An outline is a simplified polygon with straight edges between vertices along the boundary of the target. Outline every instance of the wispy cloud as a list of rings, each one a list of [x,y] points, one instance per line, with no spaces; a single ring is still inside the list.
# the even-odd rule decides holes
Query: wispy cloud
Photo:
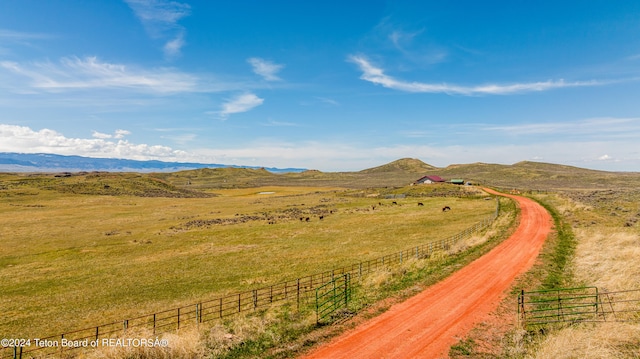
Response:
[[[166,56],[172,57],[180,55],[182,47],[185,45],[184,36],[184,31],[178,33],[174,39],[169,41],[164,45],[163,50]]]
[[[444,93],[454,95],[474,96],[475,95],[504,95],[528,92],[536,92],[569,87],[595,86],[604,84],[603,82],[595,81],[585,81],[567,82],[563,80],[550,80],[542,82],[508,84],[504,85],[490,84],[475,86],[462,86],[443,83],[437,84],[400,80],[386,74],[383,69],[375,66],[365,57],[360,55],[353,55],[348,57],[349,61],[354,63],[359,67],[362,72],[361,79],[388,88],[401,91],[415,93]]]
[[[250,58],[246,61],[251,65],[254,72],[255,73],[263,77],[267,81],[278,81],[282,79],[277,76],[277,74],[285,65],[276,64],[267,60],[259,58]]]
[[[125,0],[153,38],[163,39],[167,41],[163,47],[165,56],[170,57],[174,57],[181,54],[181,49],[185,43],[184,38],[186,30],[177,21],[191,14],[191,7],[187,4],[175,1],[155,0]]]
[[[514,136],[521,135],[579,135],[583,136],[592,135],[595,137],[601,138],[614,136],[619,137],[633,137],[637,138],[640,134],[640,118],[618,118],[609,117],[605,118],[592,118],[573,121],[534,123],[528,123],[509,125],[486,126],[483,129],[487,131],[495,131]]]
[[[321,102],[329,105],[336,106],[340,106],[340,103],[337,101],[333,99],[324,97],[315,97]]]
[[[92,137],[102,139],[112,139],[110,138],[120,139],[124,138],[126,136],[131,134],[131,132],[127,130],[119,129],[114,132],[114,134],[109,134],[101,133],[97,131],[93,131]]]
[[[121,158],[141,160],[159,159],[168,161],[179,160],[186,156],[186,152],[159,145],[139,144],[131,143],[122,137],[131,133],[126,130],[118,130],[112,135],[101,133],[94,131],[93,138],[70,138],[54,130],[48,129],[34,130],[28,127],[0,124],[0,151],[7,152],[38,153],[52,153],[64,155],[77,155],[104,158]]]
[[[275,121],[270,119],[265,123],[262,124],[262,126],[269,127],[298,127],[301,126],[297,123],[289,122]]]
[[[54,38],[55,36],[50,34],[31,32],[25,32],[17,31],[6,29],[0,29],[0,55],[5,55],[14,53],[10,45],[17,45],[29,47],[34,47],[34,40],[44,40]]]
[[[428,65],[440,63],[446,61],[448,57],[448,52],[439,46],[416,46],[414,39],[423,33],[424,29],[412,32],[407,32],[396,28],[390,31],[387,37],[397,51],[402,54],[404,58],[416,64],[424,65]]]
[[[261,98],[252,93],[245,93],[230,99],[222,105],[222,110],[216,113],[223,119],[225,119],[232,114],[246,112],[260,105],[265,101]]]
[[[28,85],[30,90],[58,91],[78,89],[125,88],[133,90],[161,93],[190,92],[198,92],[197,80],[194,76],[168,68],[161,68],[149,70],[141,69],[120,64],[104,62],[95,57],[80,58],[76,57],[62,58],[59,63],[45,62],[38,62],[22,64],[8,61],[0,61],[0,68],[29,80]],[[24,81],[19,81],[19,86],[24,86]]]
[[[43,33],[27,32],[16,31],[5,29],[0,29],[0,39],[12,41],[22,41],[36,39],[48,39],[53,37],[52,35]]]

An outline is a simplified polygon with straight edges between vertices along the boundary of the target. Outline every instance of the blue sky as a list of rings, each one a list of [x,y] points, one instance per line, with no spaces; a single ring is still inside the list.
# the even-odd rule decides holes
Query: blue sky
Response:
[[[525,160],[558,163],[603,170],[640,171],[640,2],[636,1],[315,1],[193,1],[127,0],[123,1],[24,0],[0,2],[0,152],[41,152],[73,155],[318,169],[324,171],[357,171],[405,157],[418,158],[434,166],[478,162],[510,164]]]

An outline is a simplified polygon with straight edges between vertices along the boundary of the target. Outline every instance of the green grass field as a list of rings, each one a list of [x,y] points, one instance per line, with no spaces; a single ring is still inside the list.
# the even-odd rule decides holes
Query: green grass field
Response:
[[[3,314],[0,331],[3,337],[40,337],[125,319],[248,289],[261,287],[377,257],[450,236],[492,214],[495,209],[495,201],[486,201],[478,190],[450,185],[357,190],[326,187],[269,187],[208,190],[204,193],[179,189],[161,181],[137,175],[89,175],[66,178],[0,175],[0,236],[2,243],[0,254],[0,308]],[[405,198],[387,199],[388,194],[406,194]],[[452,207],[451,212],[441,212],[444,205]]]

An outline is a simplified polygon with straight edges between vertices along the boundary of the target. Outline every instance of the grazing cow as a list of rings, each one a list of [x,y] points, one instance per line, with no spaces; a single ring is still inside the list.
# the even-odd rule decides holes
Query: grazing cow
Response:
[[[419,203],[416,205],[420,206],[424,206],[425,205],[421,202],[417,202]]]
[[[319,220],[323,220],[324,216],[322,214],[320,217],[319,215]]]
[[[398,204],[395,200],[394,202],[393,200],[392,205],[397,205]]]
[[[450,210],[452,209],[448,206],[446,206],[442,208],[442,211],[445,212]]]
[[[307,216],[305,219],[306,222],[309,222],[310,220],[309,216],[308,218]]]

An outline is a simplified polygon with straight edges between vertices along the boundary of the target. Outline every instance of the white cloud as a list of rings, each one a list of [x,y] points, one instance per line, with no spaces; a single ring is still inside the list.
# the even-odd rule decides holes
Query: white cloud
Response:
[[[0,152],[38,153],[51,153],[65,155],[76,155],[103,158],[120,158],[140,160],[147,160],[156,159],[170,161],[185,159],[186,152],[159,145],[136,144],[118,138],[131,132],[124,130],[117,130],[114,136],[93,131],[93,139],[69,138],[54,130],[46,129],[35,131],[28,127],[0,124]],[[119,139],[116,141],[110,141],[111,138]]]
[[[252,65],[253,71],[257,74],[261,76],[267,81],[277,81],[282,80],[276,75],[285,65],[276,64],[264,59],[258,58],[250,58],[246,61]]]
[[[640,171],[640,158],[636,141],[567,141],[561,140],[544,143],[492,144],[433,146],[418,144],[413,145],[365,146],[353,143],[326,141],[289,142],[285,141],[255,141],[238,144],[236,148],[207,148],[184,151],[161,145],[138,144],[114,137],[118,134],[128,134],[127,130],[118,130],[112,135],[94,132],[94,139],[70,138],[52,129],[33,130],[29,127],[0,124],[0,152],[49,153],[107,158],[122,158],[140,160],[154,160],[265,166],[272,167],[300,167],[330,171],[356,171],[380,165],[403,157],[418,158],[434,166],[444,167],[450,164],[479,162],[511,164],[524,160],[537,160],[605,170],[630,171]]]
[[[184,46],[184,36],[185,30],[183,26],[178,25],[178,21],[184,17],[190,15],[191,9],[189,5],[175,1],[155,0],[125,0],[153,38],[169,39],[163,47],[164,52],[166,56],[171,57],[179,55],[182,47]]]
[[[222,105],[222,110],[217,113],[220,115],[224,120],[231,114],[246,112],[260,105],[264,102],[264,99],[260,98],[254,94],[250,93],[246,93],[235,97],[229,100]]]
[[[598,138],[617,136],[619,138],[625,137],[630,138],[638,138],[640,135],[640,118],[616,118],[608,117],[606,118],[591,118],[574,121],[535,123],[528,123],[511,125],[495,126],[487,126],[483,130],[492,131],[496,131],[512,135],[533,135],[537,134],[554,135],[592,135]]]
[[[603,83],[596,81],[588,81],[566,82],[562,79],[558,80],[550,80],[542,82],[526,83],[520,83],[504,85],[489,84],[476,86],[464,86],[452,85],[444,83],[440,84],[434,84],[399,80],[384,73],[383,69],[372,65],[366,57],[357,55],[348,56],[349,61],[355,63],[363,73],[360,79],[391,89],[415,93],[444,93],[454,95],[463,95],[467,96],[480,95],[503,95],[527,92],[545,91],[558,88],[601,85]]]
[[[165,56],[170,57],[174,57],[180,55],[181,51],[181,49],[184,45],[185,44],[184,39],[184,33],[180,32],[174,39],[169,41],[164,45],[163,50],[165,54]]]
[[[100,139],[109,139],[113,137],[113,135],[109,134],[101,133],[93,130],[92,137]]]
[[[262,124],[262,126],[269,127],[298,127],[301,126],[297,123],[289,122],[275,121],[270,119],[267,123]]]
[[[53,37],[52,35],[43,33],[26,32],[16,31],[5,29],[0,29],[0,39],[19,42],[34,39],[47,39]]]
[[[44,62],[39,62],[23,64],[7,61],[0,61],[0,67],[15,75],[29,80],[28,86],[32,90],[41,90],[55,92],[66,90],[111,88],[120,89],[128,89],[140,91],[149,91],[159,93],[194,92],[200,91],[197,80],[194,76],[168,68],[162,68],[146,70],[120,64],[104,62],[95,57],[80,58],[76,57],[61,58],[60,63]],[[25,85],[20,82],[16,81],[16,87]]]
[[[333,99],[324,97],[316,97],[317,99],[323,103],[335,106],[340,106],[340,103],[337,101]]]
[[[131,133],[130,131],[126,130],[119,129],[115,131],[114,138],[120,139],[125,137],[126,135],[130,135]]]

